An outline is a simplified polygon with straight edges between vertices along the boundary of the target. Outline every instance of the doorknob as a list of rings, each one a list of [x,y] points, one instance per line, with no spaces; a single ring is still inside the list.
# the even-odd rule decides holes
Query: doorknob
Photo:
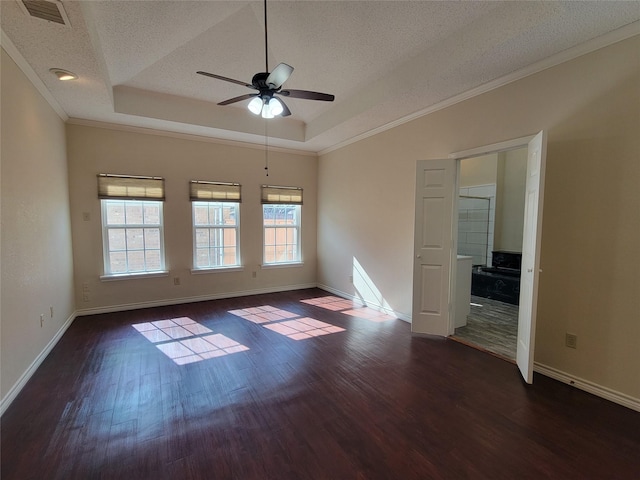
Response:
[[[416,258],[421,258],[421,255],[416,255]]]

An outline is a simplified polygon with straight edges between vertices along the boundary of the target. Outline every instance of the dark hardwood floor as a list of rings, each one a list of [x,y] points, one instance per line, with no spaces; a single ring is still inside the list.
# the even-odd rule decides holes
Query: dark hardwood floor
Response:
[[[297,291],[77,318],[1,419],[1,479],[279,479],[639,479],[640,470],[640,414],[539,375],[531,387],[522,382],[515,365],[451,340],[410,336],[410,324],[357,309],[345,314],[348,304],[311,305],[300,301],[330,295],[319,289]]]

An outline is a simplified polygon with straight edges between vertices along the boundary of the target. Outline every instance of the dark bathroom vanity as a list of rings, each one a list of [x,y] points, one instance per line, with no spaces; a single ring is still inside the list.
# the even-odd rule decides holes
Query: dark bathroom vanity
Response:
[[[518,252],[498,251],[493,251],[492,260],[492,266],[474,266],[472,273],[472,284],[471,291],[472,295],[496,300],[515,305],[519,305],[520,285],[520,274],[522,254]]]

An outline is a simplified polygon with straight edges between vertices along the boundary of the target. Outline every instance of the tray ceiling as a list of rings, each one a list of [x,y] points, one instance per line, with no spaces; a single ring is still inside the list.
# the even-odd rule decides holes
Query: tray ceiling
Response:
[[[2,31],[39,78],[67,116],[78,121],[96,121],[135,126],[262,144],[266,127],[270,145],[315,152],[325,150],[510,75],[614,31],[639,32],[640,2],[537,1],[533,2],[445,1],[269,1],[269,68],[283,61],[296,68],[285,87],[326,92],[337,96],[334,103],[287,99],[293,116],[265,121],[248,112],[245,102],[222,107],[215,103],[250,92],[247,88],[196,75],[198,69],[249,82],[254,73],[264,70],[263,2],[248,1],[61,1],[68,26],[28,16],[17,0],[1,1]],[[78,74],[78,81],[60,83],[48,70],[55,66]]]

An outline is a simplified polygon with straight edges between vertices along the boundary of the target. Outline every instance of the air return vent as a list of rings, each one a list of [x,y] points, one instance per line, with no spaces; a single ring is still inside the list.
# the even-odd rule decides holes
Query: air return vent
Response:
[[[24,13],[32,17],[67,26],[71,26],[67,15],[64,9],[62,2],[53,0],[17,0]]]

